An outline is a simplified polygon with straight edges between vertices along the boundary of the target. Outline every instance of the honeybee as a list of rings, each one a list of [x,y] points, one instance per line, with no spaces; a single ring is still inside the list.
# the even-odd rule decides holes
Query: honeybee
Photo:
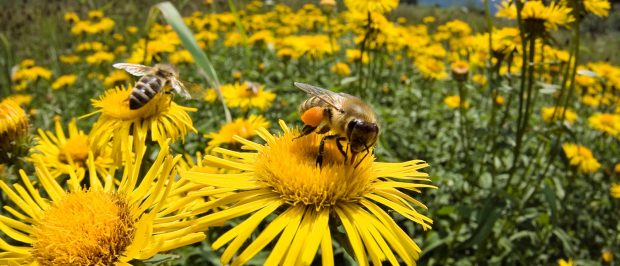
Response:
[[[115,68],[124,70],[132,75],[141,77],[133,88],[128,99],[130,109],[133,110],[140,108],[146,104],[158,93],[167,92],[163,89],[168,82],[175,92],[187,99],[191,99],[191,96],[182,82],[178,80],[179,72],[173,65],[167,64],[157,64],[151,67],[138,64],[124,63],[117,63],[112,65]]]
[[[345,93],[338,93],[325,89],[303,83],[295,82],[295,86],[311,96],[300,105],[299,109],[304,126],[301,133],[297,138],[305,136],[313,132],[320,134],[325,134],[331,130],[334,134],[324,136],[320,142],[316,163],[319,167],[322,165],[324,148],[325,141],[335,139],[337,147],[344,157],[346,162],[349,149],[351,153],[351,163],[353,163],[357,154],[361,152],[365,151],[366,153],[360,162],[366,157],[376,142],[379,134],[379,129],[373,109],[367,104],[359,98]],[[340,141],[347,141],[347,146],[346,151]]]

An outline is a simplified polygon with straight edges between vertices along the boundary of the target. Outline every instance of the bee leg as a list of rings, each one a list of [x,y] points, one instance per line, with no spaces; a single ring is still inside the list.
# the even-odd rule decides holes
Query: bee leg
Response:
[[[315,131],[316,127],[313,127],[308,125],[304,125],[304,126],[300,135],[294,138],[293,140],[295,140],[302,137],[307,135]]]
[[[339,135],[330,135],[323,137],[320,142],[318,154],[316,160],[316,165],[320,167],[322,166],[324,150],[325,141],[327,140],[336,139],[340,137]]]
[[[343,146],[341,142],[342,141],[346,140],[346,138],[342,137],[341,137],[336,140],[336,144],[339,151],[340,151],[344,158],[345,163],[347,159],[347,152],[345,151]]]

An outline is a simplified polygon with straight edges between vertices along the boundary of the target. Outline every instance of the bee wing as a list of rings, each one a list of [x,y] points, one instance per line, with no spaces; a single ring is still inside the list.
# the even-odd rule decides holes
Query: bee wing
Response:
[[[186,87],[182,82],[175,78],[170,79],[170,81],[172,87],[178,94],[187,99],[191,99],[192,97],[190,93],[188,91]]]
[[[345,98],[347,94],[339,93],[334,92],[326,89],[303,83],[298,82],[294,82],[294,85],[298,88],[312,96],[317,97],[326,103],[339,111],[343,111],[342,107],[342,103]]]
[[[112,65],[115,68],[124,70],[129,73],[135,76],[142,76],[146,75],[150,73],[152,69],[152,67],[142,65],[138,64],[124,63],[116,63]]]

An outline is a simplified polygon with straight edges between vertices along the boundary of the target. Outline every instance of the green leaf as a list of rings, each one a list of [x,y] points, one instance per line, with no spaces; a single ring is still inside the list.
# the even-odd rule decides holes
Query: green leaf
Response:
[[[190,53],[201,71],[200,72],[205,78],[212,88],[214,88],[221,102],[222,102],[226,117],[227,122],[231,122],[232,118],[226,104],[220,89],[220,83],[215,69],[206,55],[198,45],[191,30],[187,27],[177,9],[169,2],[163,2],[153,6],[160,10],[167,23],[172,26],[173,30],[177,33],[183,45]]]

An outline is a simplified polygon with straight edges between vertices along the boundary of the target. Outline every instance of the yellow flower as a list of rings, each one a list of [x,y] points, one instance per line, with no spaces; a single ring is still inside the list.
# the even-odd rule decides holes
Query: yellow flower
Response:
[[[229,144],[238,142],[233,138],[236,135],[245,139],[248,139],[256,135],[256,131],[260,128],[269,128],[269,122],[262,116],[258,115],[251,115],[246,119],[242,118],[238,118],[234,121],[230,123],[224,125],[217,133],[213,132],[205,135],[205,137],[211,139],[208,144],[208,150],[218,147],[222,144],[227,143]]]
[[[71,74],[69,75],[63,75],[57,78],[52,85],[52,89],[55,90],[57,90],[63,87],[70,86],[76,83],[77,77],[76,75]]]
[[[455,108],[459,108],[461,105],[461,101],[459,96],[458,95],[454,95],[452,96],[448,96],[444,98],[444,104],[453,109]],[[469,102],[465,101],[463,104],[463,108],[467,109],[470,105],[469,106]]]
[[[113,87],[117,85],[121,85],[129,81],[130,77],[125,70],[113,70],[104,80],[104,85],[107,87]]]
[[[303,35],[299,36],[290,36],[286,38],[282,41],[284,46],[290,47],[294,52],[295,55],[305,55],[315,59],[319,59],[324,56],[322,55],[331,54],[338,50],[339,46],[335,43],[331,44],[329,37],[325,35]]]
[[[600,168],[600,164],[593,155],[591,151],[587,147],[575,144],[568,143],[562,145],[563,150],[569,160],[570,165],[577,167],[578,171],[581,173],[592,173],[596,171]]]
[[[521,12],[521,19],[525,21],[526,25],[525,26],[526,30],[531,33],[537,33],[534,31],[555,30],[560,26],[566,25],[574,20],[571,14],[572,9],[560,4],[552,2],[547,6],[544,5],[542,1],[534,1],[536,0],[523,3],[523,8]],[[497,13],[497,17],[503,17],[511,19],[517,19],[517,11],[516,7],[512,1],[505,1],[501,4]]]
[[[498,105],[503,105],[505,102],[505,100],[503,96],[499,95],[498,94],[495,98],[495,104]]]
[[[76,48],[76,51],[80,52],[87,51],[102,51],[107,49],[107,48],[103,43],[95,41],[91,42],[87,42],[79,43]]]
[[[343,0],[347,8],[352,11],[364,13],[373,12],[386,13],[391,11],[397,7],[399,0]]]
[[[566,110],[562,107],[543,107],[541,110],[541,115],[543,119],[543,121],[549,123],[557,121],[563,116],[564,116],[565,121],[571,124],[575,122],[576,121],[578,117],[576,113],[570,109],[566,109]]]
[[[172,64],[179,64],[186,63],[190,64],[194,62],[194,60],[191,54],[186,50],[181,50],[175,52],[170,55],[169,59]]]
[[[22,65],[17,71],[13,73],[12,77],[11,77],[13,81],[19,81],[23,80],[28,81],[34,81],[40,78],[42,78],[48,80],[50,79],[52,75],[51,71],[45,68],[38,66],[33,66],[25,67]]]
[[[401,190],[420,193],[423,188],[436,188],[431,185],[417,182],[429,182],[428,174],[417,171],[429,165],[419,160],[397,163],[374,162],[374,155],[358,157],[356,162],[343,162],[343,157],[333,141],[325,145],[325,160],[322,167],[317,167],[315,162],[321,135],[313,134],[294,140],[300,133],[296,130],[291,130],[280,120],[284,134],[272,135],[265,129],[260,129],[257,134],[268,143],[262,145],[239,137],[235,137],[249,152],[237,152],[221,149],[215,151],[231,158],[225,159],[207,155],[204,160],[241,172],[230,174],[207,174],[195,171],[182,172],[183,178],[230,193],[205,204],[210,207],[227,207],[220,211],[195,220],[204,228],[250,214],[246,220],[229,230],[213,243],[213,248],[218,249],[229,243],[221,258],[221,263],[236,265],[242,265],[247,262],[272,241],[276,243],[263,264],[270,265],[310,265],[320,248],[323,265],[333,265],[332,236],[345,234],[348,241],[339,245],[350,245],[356,258],[361,265],[368,265],[368,255],[374,265],[381,265],[381,261],[387,261],[395,265],[399,264],[398,255],[405,264],[414,264],[419,257],[420,249],[407,233],[399,227],[384,207],[417,223],[425,230],[430,229],[431,219],[418,212],[415,207],[426,209],[423,204]],[[269,224],[241,251],[241,247],[264,220]],[[344,231],[332,230],[331,225],[343,224]]]
[[[591,13],[597,16],[602,17],[607,17],[609,14],[611,7],[611,6],[608,0],[584,0],[582,1],[578,1],[578,3],[581,2],[586,12]],[[567,0],[563,0],[564,3]]]
[[[130,137],[138,134],[145,134],[149,132],[152,140],[160,143],[169,138],[175,140],[179,138],[184,139],[186,134],[190,131],[197,132],[187,111],[195,112],[196,108],[182,107],[173,102],[169,94],[158,93],[146,104],[140,108],[133,110],[129,109],[129,103],[128,99],[132,89],[121,86],[106,91],[99,99],[92,99],[92,105],[99,110],[85,116],[101,113],[100,117],[94,125],[90,133],[95,148],[100,149],[108,144],[112,139],[112,150],[117,151],[129,149],[132,141]],[[122,154],[116,152],[113,160],[117,163],[123,162]]]
[[[369,57],[367,52],[364,53],[362,57],[362,55],[360,50],[358,49],[347,49],[346,51],[346,55],[347,59],[351,62],[358,62],[361,60],[362,63],[364,64],[368,64],[369,62]]]
[[[438,80],[442,80],[447,78],[448,74],[444,71],[445,67],[444,63],[438,60],[431,57],[423,57],[415,59],[415,65],[418,69],[424,78]]]
[[[573,266],[574,264],[573,265],[573,260],[571,259],[566,260],[562,259],[558,260],[558,266]]]
[[[114,61],[115,57],[113,53],[103,51],[99,51],[95,53],[86,57],[86,62],[89,64],[100,64],[104,62],[112,63],[110,62]]]
[[[179,158],[170,156],[166,142],[148,171],[140,171],[145,150],[144,144],[136,148],[135,160],[125,165],[120,182],[109,176],[98,177],[92,161],[88,161],[89,177],[88,187],[83,188],[74,174],[70,174],[66,191],[41,164],[35,164],[37,182],[33,182],[24,171],[20,172],[21,182],[12,185],[13,189],[4,182],[0,180],[0,188],[14,204],[3,206],[11,215],[0,215],[1,225],[0,230],[5,234],[0,242],[0,265],[130,265],[130,260],[146,260],[160,253],[204,240],[204,233],[193,229],[193,220],[185,218],[200,214],[200,210],[184,208],[197,198],[185,193],[180,181],[175,181],[176,171],[174,167]],[[130,158],[131,152],[125,151]]]
[[[601,257],[604,262],[609,263],[613,261],[613,253],[609,250],[605,250],[601,253]],[[617,193],[618,194],[614,197],[620,197],[620,186],[618,186]],[[613,190],[612,192],[612,197],[613,195]]]
[[[4,163],[5,156],[9,156],[9,152],[18,145],[21,140],[28,134],[29,124],[28,118],[24,110],[15,102],[9,99],[5,99],[0,102],[0,157]]]
[[[64,15],[64,19],[65,21],[74,22],[80,21],[80,19],[76,12],[66,12]]]
[[[134,34],[138,32],[138,28],[135,26],[128,26],[126,29],[127,32],[131,34]]]
[[[88,17],[92,19],[99,19],[105,16],[102,10],[92,10],[88,12]]]
[[[10,100],[21,106],[29,105],[32,100],[32,96],[28,94],[14,94],[10,96],[4,99],[6,100]]]
[[[68,137],[64,131],[60,120],[57,116],[55,119],[55,126],[56,134],[49,131],[38,130],[39,135],[37,139],[38,144],[32,150],[32,155],[27,159],[32,162],[38,162],[40,166],[45,167],[52,177],[56,178],[63,174],[76,174],[78,182],[83,179],[87,169],[87,161],[91,159],[99,176],[103,176],[107,175],[107,170],[111,167],[113,163],[111,155],[112,151],[107,145],[98,150],[91,148],[91,140],[87,134],[77,128],[76,120],[72,120],[68,126]]]
[[[66,64],[74,64],[79,62],[80,61],[80,57],[76,55],[60,55],[59,57],[59,61]]]
[[[244,83],[226,84],[221,86],[221,90],[227,104],[231,107],[241,108],[243,110],[253,107],[263,110],[267,109],[275,98],[276,94],[272,92],[264,90],[264,86],[252,83],[246,82]]]
[[[425,16],[422,20],[424,24],[428,24],[432,23],[436,21],[436,18],[433,16]]]
[[[603,132],[620,139],[620,114],[602,113],[596,113],[588,118],[588,122],[589,126],[599,131]]]
[[[487,79],[485,75],[480,74],[476,74],[472,76],[472,81],[480,86],[485,86],[487,82]]]
[[[336,74],[340,76],[349,76],[351,72],[350,68],[349,67],[346,63],[340,62],[338,62],[332,66],[331,71]]]
[[[272,44],[274,41],[273,33],[271,31],[267,30],[262,30],[264,31],[259,31],[253,34],[248,38],[248,42],[251,44],[258,45],[265,45]]]

